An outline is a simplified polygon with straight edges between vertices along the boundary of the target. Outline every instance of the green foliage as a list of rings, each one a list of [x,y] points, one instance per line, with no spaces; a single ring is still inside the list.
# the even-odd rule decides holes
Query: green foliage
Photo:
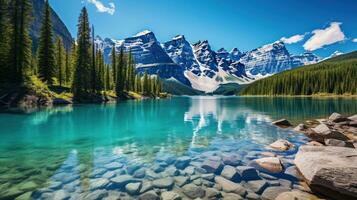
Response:
[[[66,56],[65,54],[66,54],[62,39],[61,37],[58,37],[57,41],[56,52],[56,64],[57,68],[56,70],[57,74],[57,78],[60,86],[62,86],[64,82],[65,72]]]
[[[348,57],[344,56],[342,59],[338,57],[334,59],[314,65],[306,66],[283,72],[267,78],[254,82],[241,91],[240,95],[308,95],[325,94],[344,95],[346,94],[357,95],[357,59],[353,59],[356,57]]]
[[[9,75],[8,77],[9,67],[8,62],[10,45],[9,40],[11,32],[11,29],[9,25],[9,16],[7,10],[8,12],[8,1],[6,0],[0,0],[0,84],[2,84],[9,81]]]
[[[79,19],[78,26],[78,30],[77,43],[78,45],[77,50],[75,70],[74,77],[73,86],[74,100],[80,101],[90,96],[91,94],[90,89],[91,91],[91,62],[90,57],[91,59],[91,53],[90,30],[87,9],[84,7],[81,12]]]
[[[121,49],[118,58],[118,63],[116,73],[116,81],[114,81],[115,85],[115,88],[117,96],[119,97],[123,96],[124,92],[124,86],[126,77],[125,70],[126,66],[125,65],[125,58],[124,51],[125,50]],[[115,77],[112,78],[115,79]],[[113,64],[112,65],[113,67]]]
[[[51,9],[48,0],[47,0],[45,6],[43,17],[41,30],[40,34],[38,54],[38,59],[39,77],[50,85],[54,84],[53,83],[53,78],[55,77],[56,69],[55,54],[55,50],[52,27],[51,14]],[[58,53],[57,51],[57,55],[58,57]],[[58,63],[57,66],[58,68]]]
[[[12,77],[9,82],[17,84],[21,84],[25,82],[29,77],[29,73],[31,65],[31,41],[29,33],[29,28],[31,20],[31,5],[29,0],[12,0],[10,4],[11,15],[10,19],[11,29],[11,34],[9,39],[10,43],[8,65],[9,63],[8,77]]]
[[[112,64],[111,63],[112,73],[113,81],[114,85],[116,85],[118,76],[117,67],[118,69],[116,58],[116,54],[115,45],[113,45],[111,54],[111,58]],[[121,53],[123,53],[122,51]]]

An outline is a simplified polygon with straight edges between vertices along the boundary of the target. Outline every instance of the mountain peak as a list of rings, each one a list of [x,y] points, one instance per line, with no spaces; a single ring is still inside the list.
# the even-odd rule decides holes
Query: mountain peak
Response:
[[[172,40],[185,40],[185,36],[183,35],[179,35],[175,36]]]
[[[149,30],[145,30],[141,32],[140,32],[135,35],[135,37],[145,36],[146,35],[154,33],[153,32]]]

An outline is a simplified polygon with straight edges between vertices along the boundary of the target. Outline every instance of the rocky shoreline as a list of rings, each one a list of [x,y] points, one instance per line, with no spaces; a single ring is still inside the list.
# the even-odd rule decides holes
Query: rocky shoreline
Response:
[[[307,121],[306,124],[300,124],[294,128],[294,131],[300,132],[306,135],[310,140],[307,144],[300,147],[296,155],[294,162],[297,169],[309,186],[313,192],[320,194],[332,199],[357,199],[357,115],[346,117],[338,113],[334,113],[327,119],[318,119],[311,121]],[[272,123],[278,126],[286,128],[292,125],[287,120],[283,119]],[[282,147],[287,146],[287,141],[278,143],[272,146]]]

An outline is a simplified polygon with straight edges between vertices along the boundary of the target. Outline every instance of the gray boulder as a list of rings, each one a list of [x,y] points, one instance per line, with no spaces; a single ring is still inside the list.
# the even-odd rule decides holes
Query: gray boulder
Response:
[[[329,120],[336,123],[342,122],[349,121],[349,119],[345,117],[338,113],[334,113],[330,115]]]
[[[241,196],[245,196],[247,192],[245,188],[242,185],[235,183],[220,176],[216,176],[215,178],[215,182],[221,186],[223,191],[227,192],[228,193],[235,193],[240,195]]]
[[[206,170],[208,174],[209,173],[213,173],[218,174],[222,171],[223,167],[222,163],[220,162],[222,161],[210,160],[205,160],[202,165],[202,168]]]
[[[357,114],[354,115],[347,118],[350,120],[353,121],[357,121]]]
[[[308,130],[306,133],[307,136],[316,141],[323,143],[325,139],[336,139],[344,141],[348,140],[349,138],[343,134],[337,131],[333,130],[331,130],[328,126],[324,124],[321,124],[316,127]]]
[[[250,166],[254,167],[260,171],[273,174],[281,173],[283,171],[283,167],[279,158],[275,157],[266,157],[262,158],[253,160],[250,164]]]
[[[126,191],[130,194],[133,195],[139,194],[138,193],[140,190],[142,185],[141,182],[137,182],[139,183],[130,183],[125,186]]]
[[[256,169],[254,167],[246,166],[239,166],[235,168],[237,169],[237,171],[241,176],[243,180],[254,180],[259,179],[259,176]]]
[[[167,191],[165,193],[164,191],[161,195],[161,199],[164,200],[180,200],[182,199],[180,195],[175,192]]]
[[[344,141],[335,139],[325,139],[325,141],[324,141],[326,146],[332,146],[343,147],[347,147],[354,148],[353,144],[349,142]]]
[[[264,200],[275,200],[278,195],[282,193],[290,191],[290,189],[282,186],[275,186],[273,187],[269,187],[266,189],[264,191],[261,196],[261,199]]]
[[[225,178],[234,182],[240,182],[241,178],[240,174],[238,173],[236,168],[232,166],[226,165],[223,169],[221,173],[221,176]]]
[[[164,188],[168,189],[173,187],[172,186],[174,185],[174,179],[170,177],[165,177],[167,178],[158,179],[153,181],[153,185],[155,188],[166,189]]]
[[[255,180],[253,181],[249,181],[247,184],[248,188],[252,190],[254,192],[258,194],[261,194],[269,185],[267,181],[263,180]]]
[[[175,167],[179,169],[184,169],[188,166],[191,161],[191,158],[186,156],[185,156],[178,158],[175,163]]]
[[[193,184],[189,184],[185,185],[182,189],[183,189],[183,193],[187,196],[192,199],[201,198],[205,196],[205,190],[202,189],[202,187],[197,186]]]
[[[341,147],[325,146],[302,146],[296,155],[295,160],[296,166],[307,181],[312,190],[323,194],[327,196],[336,198],[337,197],[341,199],[357,199],[357,149]]]
[[[152,191],[149,191],[145,193],[141,195],[140,195],[138,199],[141,200],[158,200],[160,199],[158,195],[157,196],[156,192]]]
[[[274,149],[282,151],[290,150],[289,149],[294,147],[294,145],[288,141],[286,140],[280,139],[271,144],[269,146]]]

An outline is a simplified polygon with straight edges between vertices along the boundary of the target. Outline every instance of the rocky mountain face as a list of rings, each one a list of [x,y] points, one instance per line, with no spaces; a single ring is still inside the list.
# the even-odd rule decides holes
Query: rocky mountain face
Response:
[[[320,58],[313,54],[309,52],[307,52],[301,55],[294,55],[290,54],[286,48],[284,43],[278,40],[277,42],[263,46],[261,47],[245,53],[240,60],[243,64],[245,64],[248,72],[253,75],[269,75],[277,73],[294,68],[296,67],[314,63],[319,62]]]
[[[190,44],[183,35],[178,35],[171,40],[161,44],[156,38],[153,32],[149,31],[144,31],[132,37],[122,40],[102,39],[98,36],[96,39],[97,48],[104,50],[105,62],[110,63],[111,49],[114,45],[118,52],[122,48],[127,52],[131,50],[135,58],[137,73],[143,73],[146,71],[150,74],[158,74],[161,78],[175,80],[194,89],[210,93],[227,84],[247,84],[263,76],[278,73],[296,67],[319,62],[320,58],[309,52],[299,55],[292,55],[286,48],[284,43],[279,41],[244,53],[235,48],[230,51],[222,48],[217,51],[213,50],[208,41],[199,41],[194,44]]]
[[[42,23],[42,18],[43,12],[45,5],[45,0],[32,0],[32,6],[33,10],[32,15],[32,21],[30,33],[31,37],[33,40],[33,44],[34,50],[37,49],[38,43],[38,39],[40,35],[40,31]],[[53,30],[55,37],[56,40],[58,36],[62,37],[64,45],[66,49],[70,49],[74,41],[70,33],[67,28],[63,22],[54,10],[51,9],[51,16],[52,20]]]

